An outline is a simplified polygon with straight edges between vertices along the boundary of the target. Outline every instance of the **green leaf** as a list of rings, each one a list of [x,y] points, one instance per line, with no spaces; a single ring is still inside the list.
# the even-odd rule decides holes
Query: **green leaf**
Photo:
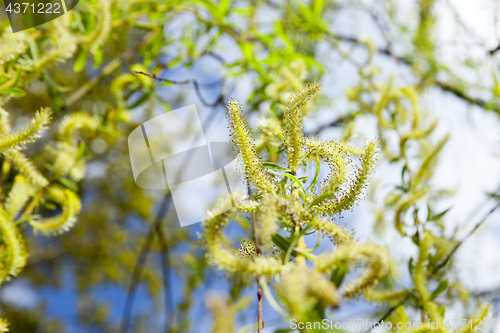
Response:
[[[42,198],[41,200],[40,198],[40,204],[44,207],[49,210],[53,210],[57,209],[57,205]]]
[[[290,179],[294,182],[298,184],[301,188],[303,192],[303,193],[307,193],[306,192],[303,186],[302,182],[300,182],[294,175],[287,173],[285,173],[281,175],[285,176]]]
[[[337,288],[340,287],[340,286],[343,281],[348,270],[348,266],[345,264],[341,264],[336,267],[336,269],[332,272],[331,279],[330,277],[331,282],[335,284]]]
[[[414,259],[412,258],[411,257],[408,263],[409,267],[409,272],[411,277],[415,276],[414,275]]]
[[[272,170],[286,172],[290,172],[291,170],[285,167],[275,163],[269,162],[263,162],[263,167],[269,170]]]
[[[268,282],[266,281],[264,277],[260,277],[260,284],[262,288],[264,295],[268,301],[269,303],[273,308],[277,312],[282,316],[287,318],[290,314],[279,305],[272,294],[268,286]]]
[[[276,234],[271,235],[271,239],[273,243],[285,253],[287,253],[288,250],[291,245],[290,241],[286,239],[282,236],[280,234],[274,233]],[[296,251],[292,251],[291,255],[296,256]]]
[[[447,289],[449,284],[448,281],[449,280],[445,280],[441,281],[436,289],[432,292],[430,296],[430,300],[434,300],[437,296]]]
[[[40,55],[38,46],[35,40],[31,38],[28,41],[29,46],[32,56],[34,62],[38,62]]]
[[[285,256],[284,261],[285,264],[289,262],[290,258],[290,257],[295,251],[293,250],[297,244],[299,239],[312,227],[313,227],[313,224],[308,224],[304,229],[300,230],[296,228],[296,229],[293,235],[290,246],[289,246]]]
[[[302,176],[304,177],[300,177],[297,179],[303,183],[307,182],[308,177],[306,176]]]
[[[316,15],[318,16],[322,14],[324,2],[323,0],[315,0],[313,4],[313,9],[314,15]]]
[[[78,150],[76,160],[77,162],[81,160],[81,159],[85,157],[86,153],[86,145],[85,143],[81,143],[78,147]]]
[[[302,215],[307,211],[313,207],[315,205],[316,205],[324,200],[334,194],[333,192],[327,192],[314,199],[312,202],[308,203],[303,212],[302,211]]]
[[[310,185],[308,186],[307,191],[310,192],[308,191],[312,192],[313,188],[314,189],[318,179],[320,171],[321,165],[320,161],[318,157],[316,157],[316,168],[314,177]]]
[[[26,94],[27,93],[23,90],[19,88],[7,88],[5,89],[0,89],[0,94],[5,94],[5,95],[9,94],[14,96],[17,97],[24,97]]]
[[[75,192],[78,192],[79,188],[77,184],[72,180],[68,178],[62,177],[58,178],[58,180],[60,183],[69,189]]]
[[[420,240],[417,234],[415,234],[411,237],[412,239],[412,241],[415,245],[420,246]]]
[[[84,68],[86,63],[87,57],[87,49],[84,47],[82,47],[80,52],[74,64],[73,68],[76,73],[81,72]]]
[[[451,207],[447,209],[440,213],[430,216],[428,216],[428,221],[436,221],[438,220],[446,214],[451,208]]]

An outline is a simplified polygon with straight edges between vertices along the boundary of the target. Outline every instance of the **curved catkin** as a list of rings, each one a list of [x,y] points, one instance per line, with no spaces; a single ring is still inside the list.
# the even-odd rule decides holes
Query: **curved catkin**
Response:
[[[317,223],[317,229],[320,230],[330,238],[332,242],[340,245],[343,244],[347,244],[353,242],[353,235],[345,228],[338,225],[334,222],[318,217],[313,221]]]
[[[268,193],[274,193],[276,186],[268,175],[263,170],[262,162],[257,153],[255,147],[254,140],[250,132],[249,126],[243,118],[241,106],[234,100],[230,100],[227,107],[227,115],[231,129],[231,135],[233,142],[235,142],[240,151],[239,158],[244,167],[245,174],[249,181],[257,187],[260,191]]]
[[[67,26],[60,22],[56,20],[52,22],[55,29],[55,41],[56,45],[50,49],[46,51],[42,57],[34,64],[34,69],[39,70],[47,67],[52,66],[58,63],[66,61],[72,57],[76,50],[76,38],[72,35]]]
[[[429,233],[430,232],[425,232],[423,238],[420,242],[419,252],[419,256],[415,265],[415,271],[412,277],[415,285],[416,290],[423,302],[427,302],[428,296],[428,291],[426,277],[426,269],[425,262],[427,259],[429,251],[432,246],[432,238]]]
[[[279,202],[281,198],[275,195],[264,195],[260,201],[259,208],[260,213],[258,219],[259,227],[257,231],[258,235],[258,240],[262,245],[268,241],[271,234],[277,232],[279,228],[278,218],[279,214]]]
[[[55,146],[51,145],[47,146],[45,150],[48,156],[52,156],[53,160],[52,164],[54,169],[54,174],[58,176],[65,175],[69,174],[74,167],[77,162],[78,151],[77,147],[65,141],[60,141],[62,142],[57,142]]]
[[[40,136],[46,129],[51,120],[51,110],[48,108],[44,108],[35,113],[35,117],[31,119],[30,124],[24,126],[20,129],[13,133],[5,134],[0,138],[0,152],[4,152],[11,149],[17,148],[27,143],[32,142]]]
[[[257,218],[258,222],[257,236],[259,243],[264,244],[268,242],[271,235],[279,230],[279,222],[278,217],[281,216],[285,217],[292,225],[298,225],[300,219],[300,215],[303,210],[302,206],[289,199],[286,199],[277,195],[264,195],[260,201],[259,206],[259,217]]]
[[[257,256],[253,258],[243,257],[232,247],[224,235],[223,232],[235,212],[233,209],[203,221],[204,233],[201,235],[207,250],[206,257],[209,264],[229,273],[233,273],[248,274],[254,276],[265,276],[272,277],[288,269],[288,268],[273,257],[269,257]]]
[[[84,44],[91,45],[103,45],[109,36],[112,26],[112,19],[111,0],[98,0],[99,8],[99,16],[97,24],[95,29],[87,36],[80,37],[78,41]]]
[[[462,325],[466,327],[464,327],[460,329],[457,333],[462,333],[477,332],[478,328],[479,330],[482,328],[480,328],[485,318],[490,312],[490,307],[491,307],[490,303],[486,302],[479,305],[479,306],[473,315],[470,322],[472,324]]]
[[[27,181],[23,175],[17,175],[14,180],[13,186],[5,202],[5,211],[8,217],[13,220],[18,216],[21,210],[25,205],[31,196],[34,195],[35,191],[34,187],[30,184]]]
[[[430,178],[433,172],[433,170],[437,162],[439,155],[450,137],[447,134],[436,146],[424,159],[420,168],[412,181],[412,186],[417,187]]]
[[[346,264],[350,265],[365,264],[366,268],[364,273],[344,287],[344,295],[348,297],[352,297],[359,293],[363,292],[366,288],[375,284],[385,275],[389,273],[390,261],[390,257],[387,249],[375,243],[368,242],[363,244],[356,243],[352,243],[339,247],[336,251],[320,255],[314,259],[315,269],[320,272],[331,272],[338,264]]]
[[[68,231],[76,222],[76,215],[81,211],[81,205],[79,197],[75,193],[68,189],[66,189],[56,186],[52,186],[47,189],[47,195],[50,200],[52,200],[61,206],[62,212],[55,217],[43,218],[39,220],[32,220],[29,222],[33,228],[35,234],[40,233],[46,236],[50,236],[59,235]]]
[[[230,300],[218,295],[213,295],[208,298],[206,302],[207,306],[211,312],[214,319],[213,327],[211,333],[218,333],[222,332],[229,333],[236,333],[235,324],[233,319],[235,315],[234,311],[229,304]]]
[[[11,162],[15,169],[16,169],[35,185],[42,187],[46,187],[50,182],[40,173],[36,167],[24,154],[17,150],[11,150],[4,153],[4,156]]]
[[[309,293],[309,286],[306,271],[303,267],[293,267],[289,273],[283,275],[279,283],[276,287],[276,291],[294,318],[302,318],[305,314],[314,304],[315,300]]]
[[[401,235],[406,235],[406,233],[403,228],[404,228],[404,224],[403,217],[404,213],[418,200],[424,196],[428,191],[428,188],[425,188],[420,191],[411,195],[411,196],[399,204],[396,210],[395,217],[395,225],[396,229],[400,232]]]
[[[318,139],[307,138],[305,140],[305,144],[313,156],[317,156],[326,161],[330,169],[325,182],[322,187],[322,193],[331,192],[336,192],[341,186],[345,184],[349,177],[349,170],[352,163],[348,156],[348,151],[343,144],[331,140],[323,142]]]
[[[4,253],[0,260],[0,283],[7,281],[13,276],[16,276],[22,269],[25,265],[27,256],[24,241],[16,225],[9,219],[4,210],[0,208],[0,229],[1,241],[6,250],[2,252]]]
[[[23,53],[29,46],[28,41],[30,37],[26,32],[19,32],[14,34],[12,31],[5,31],[0,39],[0,65],[3,65],[4,63],[14,59],[19,55]]]
[[[302,318],[307,316],[307,311],[318,301],[324,306],[337,307],[340,303],[340,296],[336,287],[322,274],[313,269],[310,269],[301,265],[295,265],[288,273],[284,274],[276,287],[276,291],[287,307],[294,318]]]
[[[72,141],[77,131],[82,130],[91,133],[95,131],[98,128],[99,124],[98,120],[93,116],[89,114],[82,112],[77,112],[70,115],[65,116],[61,122],[58,127],[58,133],[61,139],[68,142]]]
[[[364,149],[364,153],[361,159],[361,165],[357,167],[356,174],[348,191],[335,204],[328,207],[330,214],[337,214],[343,211],[352,209],[355,203],[362,197],[364,189],[367,187],[370,174],[372,173],[376,165],[376,157],[378,150],[376,143],[372,140]]]
[[[322,274],[311,268],[308,272],[309,287],[312,294],[319,299],[321,303],[325,306],[337,307],[340,303],[341,298],[337,289],[335,285],[328,279]]]

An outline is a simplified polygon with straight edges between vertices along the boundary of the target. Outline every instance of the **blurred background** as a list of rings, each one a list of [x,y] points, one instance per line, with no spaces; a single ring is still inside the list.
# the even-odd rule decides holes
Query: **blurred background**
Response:
[[[347,136],[358,146],[377,137],[385,144],[366,199],[340,219],[361,240],[372,239],[389,247],[401,286],[409,286],[408,260],[418,252],[410,237],[402,237],[394,227],[394,216],[408,165],[419,163],[427,146],[449,135],[431,179],[432,195],[413,203],[404,212],[407,219],[424,214],[442,238],[463,240],[444,275],[450,282],[449,290],[441,296],[451,318],[467,318],[471,305],[486,300],[492,301],[493,318],[498,318],[500,294],[500,214],[492,210],[498,202],[499,177],[500,45],[499,1],[490,0],[258,1],[230,1],[83,0],[70,12],[52,22],[12,35],[6,15],[0,13],[0,73],[6,83],[12,70],[25,68],[16,85],[25,92],[25,97],[2,95],[2,107],[9,112],[14,129],[26,124],[40,106],[54,109],[54,124],[71,112],[82,111],[103,120],[98,135],[85,142],[87,165],[85,178],[76,185],[83,207],[76,224],[69,232],[56,237],[34,236],[29,226],[22,229],[30,255],[23,272],[0,288],[1,315],[11,322],[11,332],[208,332],[212,330],[211,300],[222,295],[238,300],[248,297],[248,306],[235,317],[239,332],[255,331],[256,286],[242,286],[226,279],[222,273],[206,265],[203,249],[199,245],[200,223],[180,228],[172,200],[165,190],[145,190],[135,184],[126,140],[133,129],[146,121],[165,112],[193,104],[198,108],[207,142],[228,135],[224,104],[231,98],[239,100],[258,139],[264,137],[267,129],[258,124],[262,115],[281,110],[295,90],[314,80],[322,84],[322,94],[310,105],[303,132],[325,139],[341,139]],[[375,110],[382,91],[387,87],[411,87],[411,99],[417,99],[420,121],[426,129],[425,143],[409,141],[407,157],[397,155],[401,137],[415,119],[398,119],[398,111],[387,107],[388,126],[383,127]],[[389,308],[357,298],[328,314],[335,321],[363,318],[378,320]],[[289,325],[266,300],[264,306],[265,332],[286,332]],[[25,151],[37,164],[44,156],[43,146],[57,134],[54,126],[40,139]],[[73,43],[74,48],[45,64],[33,67],[31,62]],[[2,57],[2,46],[13,41],[26,45],[14,57]],[[232,224],[226,231],[235,241],[242,241],[242,229]],[[134,71],[152,73],[165,81],[154,80]],[[325,241],[317,251],[332,250],[334,246]],[[70,35],[62,35],[56,23],[64,24]],[[318,239],[311,235],[306,241],[312,248]],[[471,234],[471,230],[487,215],[485,222]],[[87,44],[83,37],[99,35]]]

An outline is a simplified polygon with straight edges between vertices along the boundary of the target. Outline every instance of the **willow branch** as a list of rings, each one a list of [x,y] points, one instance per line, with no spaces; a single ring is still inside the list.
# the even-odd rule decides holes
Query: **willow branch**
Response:
[[[429,273],[428,279],[430,279],[442,268],[449,262],[452,257],[463,243],[483,224],[484,224],[488,217],[500,207],[500,201],[485,215],[481,221],[477,223],[473,229],[460,241],[459,241],[442,262],[434,268],[430,274]],[[409,299],[409,294],[414,291],[412,289],[403,299],[394,306],[389,309],[376,323],[380,323],[391,315],[393,311],[397,309],[398,307],[402,305]],[[364,333],[368,333],[372,330],[373,326],[372,326]]]

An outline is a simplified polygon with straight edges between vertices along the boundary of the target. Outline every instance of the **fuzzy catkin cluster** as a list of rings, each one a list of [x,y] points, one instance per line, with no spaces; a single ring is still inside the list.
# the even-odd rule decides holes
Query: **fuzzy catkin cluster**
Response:
[[[44,169],[40,168],[24,151],[25,146],[37,140],[47,130],[53,115],[49,108],[43,108],[35,113],[29,124],[16,131],[12,130],[10,115],[3,107],[8,101],[17,95],[6,93],[19,91],[24,84],[23,80],[25,72],[38,73],[72,58],[81,44],[81,57],[86,58],[86,52],[91,48],[95,56],[97,50],[109,37],[112,25],[111,0],[97,0],[100,10],[85,15],[97,15],[97,23],[94,30],[86,32],[73,30],[70,17],[76,14],[73,10],[61,19],[50,22],[47,31],[43,33],[43,42],[36,35],[24,32],[12,34],[10,29],[0,30],[0,73],[12,78],[3,82],[0,97],[0,152],[3,158],[1,172],[1,176],[4,181],[15,171],[12,185],[4,203],[0,208],[0,284],[18,274],[25,265],[28,254],[20,229],[23,223],[30,224],[35,235],[40,234],[47,236],[59,235],[70,230],[76,222],[81,209],[81,204],[76,183],[84,177],[86,170],[86,145],[97,133],[103,120],[80,111],[64,116],[58,126],[56,138],[44,146]],[[47,202],[59,209],[50,217],[45,217],[34,214],[41,202]],[[124,119],[123,115],[114,115],[116,120]],[[118,96],[124,87],[116,90]],[[123,107],[117,111],[123,113]],[[33,52],[38,49],[42,52]]]
[[[320,89],[319,84],[311,84],[292,97],[290,104],[286,109],[281,125],[283,133],[280,145],[288,158],[288,165],[279,165],[269,162],[263,163],[259,157],[250,128],[243,117],[241,106],[232,99],[228,104],[227,113],[231,128],[232,139],[239,149],[239,162],[249,183],[249,193],[258,193],[247,200],[242,201],[229,211],[219,214],[217,206],[209,213],[210,218],[203,222],[204,231],[201,237],[209,264],[231,276],[244,277],[248,280],[265,277],[270,280],[276,279],[274,285],[282,303],[295,318],[303,318],[319,302],[323,306],[337,307],[342,300],[366,293],[388,273],[390,261],[388,251],[383,247],[373,243],[358,243],[348,230],[338,225],[334,218],[344,211],[351,209],[362,197],[376,162],[377,142],[370,142],[360,152],[359,166],[355,161],[346,145],[340,142],[326,141],[311,137],[304,137],[302,130],[302,114],[300,109]],[[246,220],[250,229],[254,227],[252,241],[244,241],[240,249],[236,249],[224,234],[224,230],[235,218],[239,221]],[[304,166],[307,160],[316,160],[318,169],[322,160],[329,165],[330,171],[326,179],[322,182],[318,180],[319,168],[313,180],[305,178],[297,179],[295,170]],[[303,238],[306,234],[316,233],[330,238],[336,246],[335,250],[317,254],[305,245]],[[352,281],[342,284],[342,279],[333,283],[330,276],[346,274],[345,268],[364,267],[364,272]],[[265,253],[276,246],[280,251]],[[264,250],[263,254],[256,252],[257,248]],[[219,201],[220,208],[227,204]],[[310,261],[311,267],[306,266],[306,260]]]
[[[79,180],[83,177],[81,170],[86,165],[83,158],[79,159],[79,149],[75,146],[77,142],[74,137],[77,130],[84,128],[94,131],[98,128],[94,117],[78,113],[66,116],[59,126],[60,140],[53,143],[56,147],[68,147],[64,149],[50,149],[51,143],[45,147],[52,153],[47,154],[48,162],[52,162],[52,173],[50,177],[43,174],[22,151],[25,145],[34,141],[45,131],[51,120],[51,110],[46,108],[37,112],[29,124],[14,132],[12,131],[8,113],[0,108],[0,145],[3,156],[3,172],[8,172],[11,166],[18,172],[14,179],[12,187],[3,206],[0,206],[0,229],[1,239],[4,247],[2,259],[0,263],[0,283],[18,274],[26,264],[27,253],[22,235],[19,230],[19,224],[26,221],[33,229],[34,234],[42,234],[46,236],[52,236],[61,234],[70,230],[76,222],[81,209],[81,203],[78,194],[73,190],[64,186],[55,180],[65,179],[69,182]],[[42,199],[52,202],[60,207],[60,213],[54,216],[45,218],[32,213]],[[54,161],[49,160],[53,154]]]

